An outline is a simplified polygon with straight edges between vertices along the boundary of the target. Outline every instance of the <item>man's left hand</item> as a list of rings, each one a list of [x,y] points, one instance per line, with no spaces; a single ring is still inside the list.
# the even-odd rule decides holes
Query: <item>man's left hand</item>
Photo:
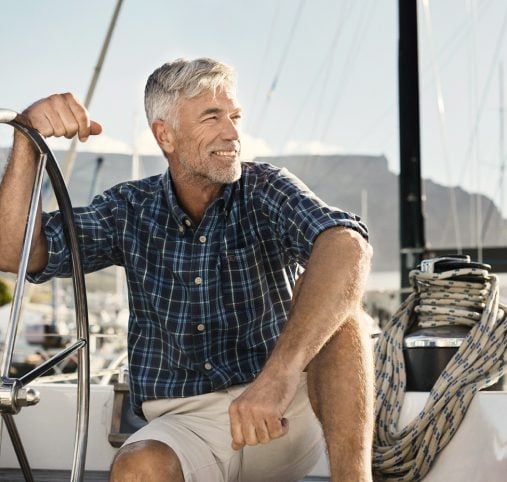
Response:
[[[231,426],[232,446],[233,450],[239,450],[246,445],[254,446],[260,443],[265,444],[286,434],[289,429],[288,420],[283,417],[285,412],[295,395],[299,384],[301,374],[298,370],[282,375],[278,373],[263,371],[253,383],[237,398],[230,404],[229,413]]]

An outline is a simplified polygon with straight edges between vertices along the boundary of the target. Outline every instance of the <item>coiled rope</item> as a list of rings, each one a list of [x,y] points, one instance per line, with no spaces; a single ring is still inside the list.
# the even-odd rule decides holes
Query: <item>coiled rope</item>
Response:
[[[505,371],[507,342],[507,307],[499,304],[498,278],[485,270],[474,268],[463,268],[439,273],[431,273],[415,270],[410,273],[410,281],[413,291],[392,318],[377,341],[375,352],[377,396],[375,409],[376,417],[376,430],[373,451],[373,470],[376,481],[416,481],[422,479],[428,472],[436,456],[448,443],[458,428],[476,392],[497,382]],[[423,327],[461,324],[472,328],[436,382],[423,409],[416,418],[400,430],[398,423],[406,387],[406,380],[403,353],[403,339],[406,332],[418,324]]]

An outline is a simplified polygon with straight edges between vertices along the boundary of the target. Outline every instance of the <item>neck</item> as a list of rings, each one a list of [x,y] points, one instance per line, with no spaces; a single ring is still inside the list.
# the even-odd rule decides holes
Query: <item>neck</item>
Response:
[[[224,188],[224,184],[212,183],[204,178],[192,176],[187,176],[176,173],[171,170],[171,176],[175,193],[182,208],[196,224],[199,224],[210,204],[222,194]]]

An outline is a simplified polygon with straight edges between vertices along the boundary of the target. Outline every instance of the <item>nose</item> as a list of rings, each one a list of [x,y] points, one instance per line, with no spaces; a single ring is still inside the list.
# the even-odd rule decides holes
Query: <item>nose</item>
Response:
[[[235,141],[239,140],[240,135],[239,134],[239,128],[236,122],[232,119],[226,118],[223,125],[222,134],[224,140],[231,141]]]

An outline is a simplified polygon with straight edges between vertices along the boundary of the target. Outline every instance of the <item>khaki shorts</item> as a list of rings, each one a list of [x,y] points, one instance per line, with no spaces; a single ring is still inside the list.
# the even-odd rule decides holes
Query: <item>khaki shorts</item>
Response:
[[[247,385],[234,386],[222,391],[180,399],[167,399],[144,402],[142,408],[149,423],[127,439],[126,444],[150,439],[160,441],[170,446],[178,456],[181,464],[186,482],[294,482],[304,478],[317,462],[324,449],[323,437],[320,425],[314,414],[309,401],[306,382],[306,373],[304,373],[296,396],[284,416],[289,420],[289,431],[286,435],[267,444],[247,447],[238,451],[232,450],[228,409],[231,402],[240,395]]]

